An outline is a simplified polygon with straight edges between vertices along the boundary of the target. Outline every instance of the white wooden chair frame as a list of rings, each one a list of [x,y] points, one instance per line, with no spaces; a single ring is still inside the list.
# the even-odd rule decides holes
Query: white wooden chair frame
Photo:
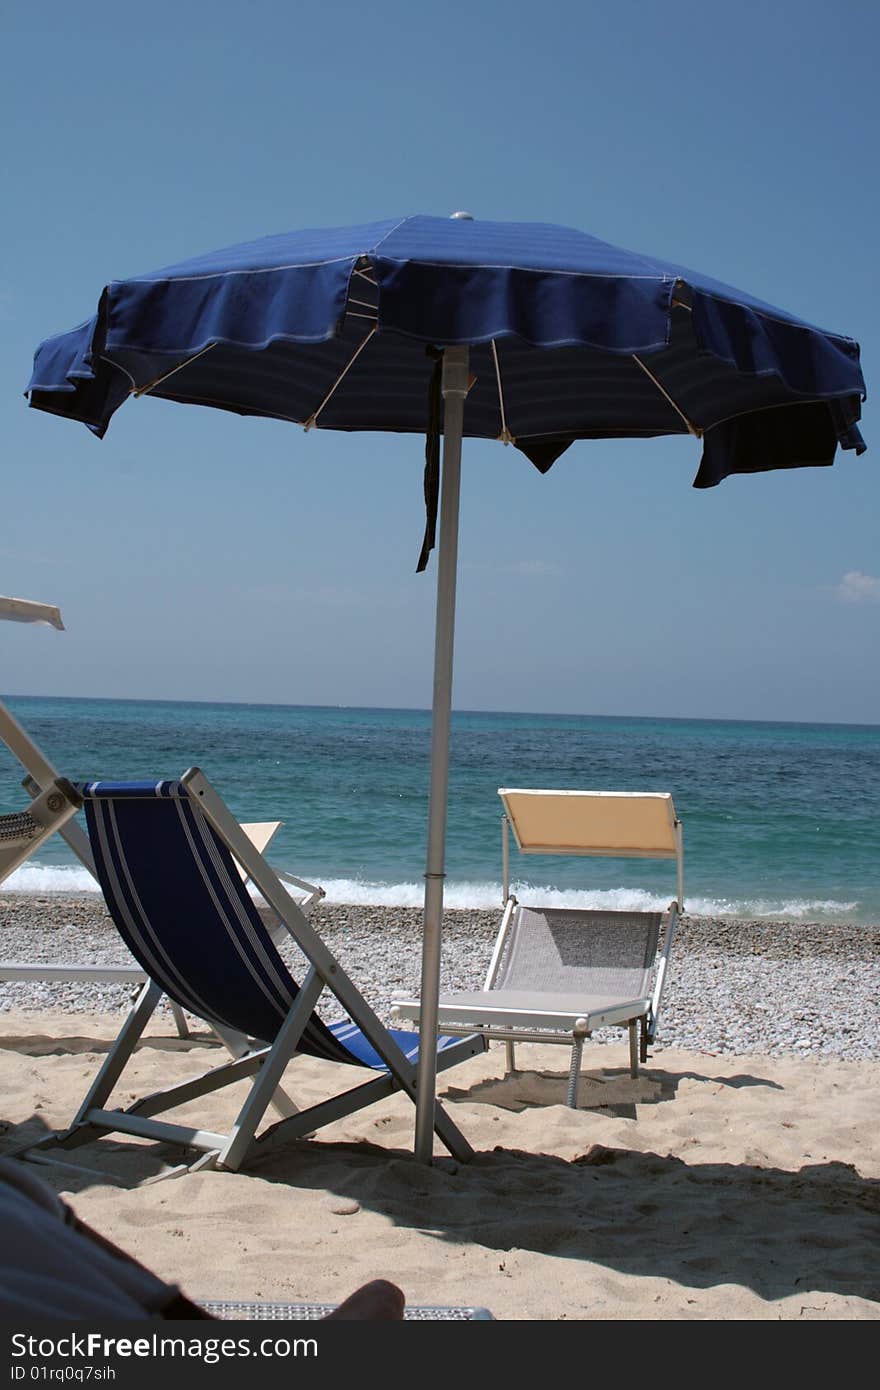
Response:
[[[215,1166],[237,1170],[255,1143],[261,1146],[310,1135],[314,1131],[402,1088],[415,1102],[417,1070],[399,1048],[268,864],[199,769],[191,769],[179,780],[311,964],[292,1007],[271,1046],[255,1043],[246,1054],[191,1080],[143,1098],[125,1110],[106,1109],[107,1102],[162,994],[158,984],[147,981],[67,1132],[49,1136],[20,1156],[40,1159],[40,1150],[52,1145],[71,1149],[107,1133],[122,1133],[179,1144],[201,1151],[202,1157],[193,1164],[183,1165],[173,1173]],[[298,1043],[325,986],[330,989],[378,1053],[389,1062],[389,1069],[343,1093],[300,1112],[279,1087],[283,1073],[295,1055]],[[256,1078],[230,1130],[225,1134],[157,1120],[152,1117],[250,1076]],[[437,1100],[435,1107],[435,1130],[447,1149],[462,1162],[473,1156],[471,1147]],[[437,1066],[444,1068],[486,1049],[484,1039],[473,1034],[439,1053]],[[256,1139],[257,1129],[270,1102],[285,1113],[284,1118]]]
[[[135,992],[147,981],[146,971],[135,965],[104,966],[70,965],[51,962],[36,964],[3,959],[0,963],[0,981],[19,982],[72,982],[128,984]],[[0,738],[26,770],[23,786],[33,798],[39,798],[43,787],[52,787],[62,779],[34,741],[0,700]],[[74,805],[68,814],[60,816],[38,841],[32,841],[15,863],[0,864],[0,883],[56,831],[63,837],[83,866],[96,881],[95,865],[87,835],[72,818],[78,808]],[[306,911],[324,896],[324,889],[285,871],[275,870],[279,877],[303,891],[300,906]],[[242,826],[250,839],[263,850],[280,822],[256,822]],[[247,1050],[246,1040],[226,1030],[214,1029],[220,1039],[234,1056]],[[184,1012],[175,1001],[169,1001],[179,1037],[189,1037],[189,1031]]]

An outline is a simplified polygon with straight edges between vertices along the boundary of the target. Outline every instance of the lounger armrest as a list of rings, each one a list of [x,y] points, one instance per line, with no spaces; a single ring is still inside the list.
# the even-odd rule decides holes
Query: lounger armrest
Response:
[[[119,983],[141,984],[147,980],[146,972],[137,965],[68,965],[52,963],[41,964],[12,961],[0,961],[0,981],[15,981]]]
[[[421,1009],[420,1001],[416,1000],[393,1000],[390,1009],[391,1015],[395,1018],[404,1019],[418,1023]]]
[[[646,997],[630,1000],[596,1002],[593,1006],[586,1003],[581,1007],[575,998],[570,1003],[549,998],[543,1006],[536,997],[534,1004],[525,1004],[519,999],[504,999],[504,991],[477,991],[457,998],[453,996],[440,1000],[438,1011],[438,1029],[443,1032],[458,1027],[472,1029],[556,1029],[569,1033],[589,1033],[602,1026],[617,1026],[647,1015],[651,1008],[652,1000]],[[393,1000],[391,1008],[392,1015],[418,1023],[420,1015],[419,1000]]]

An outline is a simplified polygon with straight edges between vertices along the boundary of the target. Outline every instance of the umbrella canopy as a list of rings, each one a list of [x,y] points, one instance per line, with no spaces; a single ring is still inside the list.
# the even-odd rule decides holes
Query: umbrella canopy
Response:
[[[114,411],[130,394],[149,394],[330,429],[426,431],[426,395],[434,363],[425,348],[469,346],[472,383],[464,414],[464,435],[511,441],[543,470],[575,439],[694,433],[704,438],[697,486],[710,486],[732,472],[831,462],[837,442],[861,450],[856,424],[864,391],[856,342],[819,329],[694,271],[619,249],[569,228],[416,216],[350,228],[294,232],[251,242],[106,286],[94,318],[39,345],[28,391],[33,406],[82,421],[102,436]]]
[[[429,1037],[436,1026],[443,883],[461,437],[496,438],[519,449],[544,473],[576,439],[692,434],[703,442],[695,486],[709,487],[731,474],[833,462],[837,446],[864,451],[857,425],[864,392],[858,345],[694,271],[620,249],[578,231],[550,225],[479,222],[458,213],[452,219],[416,216],[340,229],[293,232],[240,245],[105,286],[94,318],[39,345],[28,390],[31,406],[80,421],[102,437],[115,410],[131,395],[145,395],[294,421],[309,429],[412,431],[428,435],[425,487],[428,516],[420,569],[432,545],[439,486],[439,429],[442,414],[444,446],[422,984],[422,1028]],[[416,1154],[430,1159],[436,1071],[430,1048],[420,1049]]]

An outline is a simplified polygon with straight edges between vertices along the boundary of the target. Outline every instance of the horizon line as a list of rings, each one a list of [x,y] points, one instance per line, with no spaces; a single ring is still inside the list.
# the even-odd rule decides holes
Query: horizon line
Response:
[[[125,703],[136,705],[185,705],[214,707],[354,711],[431,715],[431,708],[387,705],[370,705],[355,703],[305,703],[264,700],[211,700],[190,698],[43,694],[30,693],[2,694],[4,700],[30,699],[60,702]],[[707,715],[614,714],[577,711],[505,710],[491,708],[453,708],[452,715],[481,715],[501,717],[524,717],[558,719],[587,719],[647,721],[687,723],[713,723],[836,727],[847,728],[880,729],[880,723],[851,720],[763,718],[759,719],[737,716]]]

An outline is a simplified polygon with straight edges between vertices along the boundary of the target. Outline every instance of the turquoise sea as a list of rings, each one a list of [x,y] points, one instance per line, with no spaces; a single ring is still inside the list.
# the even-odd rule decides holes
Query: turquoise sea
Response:
[[[446,903],[451,906],[495,907],[500,899],[500,786],[671,791],[684,828],[686,903],[691,912],[863,923],[880,923],[880,726],[866,726],[460,712],[453,715]],[[322,884],[333,901],[418,905],[422,897],[431,718],[427,711],[10,697],[7,704],[63,774],[75,780],[99,777],[175,777],[195,763],[206,772],[240,820],[283,819],[269,856],[275,864]],[[519,857],[513,850],[512,878],[554,894],[560,904],[663,906],[674,892],[674,868],[663,862]],[[43,894],[91,885],[57,836],[5,888]],[[0,802],[4,811],[22,806],[18,765],[0,745]]]

